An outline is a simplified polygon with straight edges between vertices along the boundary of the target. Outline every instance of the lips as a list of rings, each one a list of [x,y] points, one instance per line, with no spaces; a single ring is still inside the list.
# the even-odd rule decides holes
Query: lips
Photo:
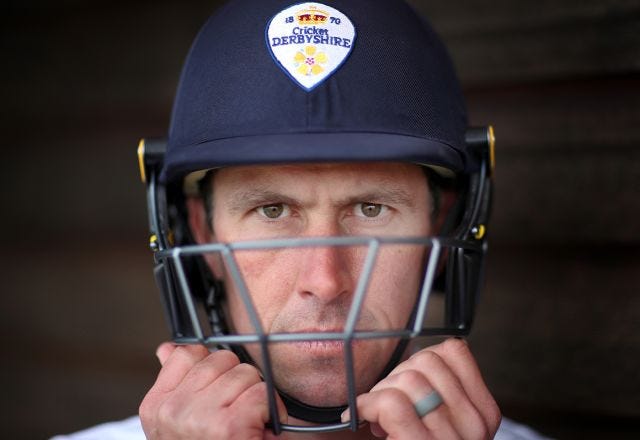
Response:
[[[344,341],[304,341],[302,342],[294,343],[294,347],[295,346],[310,353],[319,354],[331,355],[340,353],[343,353]]]
[[[325,328],[309,328],[307,329],[300,329],[290,333],[298,335],[303,334],[327,334],[332,333],[336,335],[336,339],[310,340],[304,340],[288,342],[286,346],[291,349],[300,350],[313,355],[324,356],[331,356],[342,355],[344,352],[344,339],[338,335],[344,331],[340,328],[333,328],[329,329]],[[360,341],[352,341],[352,347],[359,342]]]

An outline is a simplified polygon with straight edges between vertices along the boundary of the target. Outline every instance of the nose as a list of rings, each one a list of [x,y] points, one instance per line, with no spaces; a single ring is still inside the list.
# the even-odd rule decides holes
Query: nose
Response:
[[[354,275],[351,267],[353,263],[349,257],[349,251],[346,247],[326,246],[301,249],[299,264],[299,271],[296,284],[296,293],[305,296],[311,296],[323,303],[330,303],[337,299],[343,299],[353,293],[355,284],[353,279]]]

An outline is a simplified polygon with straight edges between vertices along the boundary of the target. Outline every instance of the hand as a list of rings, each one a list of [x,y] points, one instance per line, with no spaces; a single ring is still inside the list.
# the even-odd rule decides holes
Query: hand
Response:
[[[246,439],[259,440],[277,438],[264,425],[269,419],[266,385],[261,379],[257,369],[251,365],[240,362],[236,355],[226,349],[210,353],[204,346],[175,346],[169,343],[162,343],[156,353],[162,365],[158,378],[141,403],[139,413],[145,435],[149,439]],[[281,400],[277,397],[282,422],[286,423],[287,413]]]
[[[477,365],[466,343],[458,339],[450,339],[442,343],[422,350],[397,366],[387,377],[377,384],[367,393],[357,396],[357,406],[359,417],[370,422],[372,432],[375,436],[394,439],[490,439],[494,437],[500,423],[501,415],[498,406],[484,383]],[[443,403],[433,410],[420,418],[416,412],[414,404],[435,390],[442,396]]]

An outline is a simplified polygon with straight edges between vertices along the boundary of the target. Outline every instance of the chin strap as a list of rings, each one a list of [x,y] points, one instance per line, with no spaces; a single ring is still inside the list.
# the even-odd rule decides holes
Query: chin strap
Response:
[[[347,405],[332,407],[323,407],[308,405],[278,390],[278,392],[283,401],[289,415],[298,419],[319,424],[327,424],[340,423],[342,412],[347,409]]]

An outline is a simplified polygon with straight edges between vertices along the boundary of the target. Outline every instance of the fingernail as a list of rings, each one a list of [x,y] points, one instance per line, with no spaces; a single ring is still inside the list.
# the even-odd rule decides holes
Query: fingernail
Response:
[[[350,411],[348,407],[341,415],[341,422],[344,423],[350,421]]]

